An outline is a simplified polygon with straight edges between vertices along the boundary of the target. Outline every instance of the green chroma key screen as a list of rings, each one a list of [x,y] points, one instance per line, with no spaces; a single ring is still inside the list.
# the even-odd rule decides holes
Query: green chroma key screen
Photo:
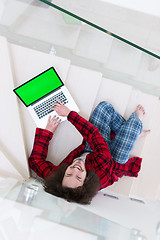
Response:
[[[55,68],[51,68],[49,69],[35,77],[34,78],[15,89],[13,90],[24,103],[27,106],[31,105],[33,103],[44,96],[63,85],[63,84],[58,75],[54,69]]]

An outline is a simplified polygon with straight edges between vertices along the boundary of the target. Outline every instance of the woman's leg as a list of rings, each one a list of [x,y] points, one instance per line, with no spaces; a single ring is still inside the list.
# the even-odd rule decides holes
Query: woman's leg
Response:
[[[116,111],[115,110],[111,104],[106,102],[107,101],[102,101],[104,102],[100,102],[94,110],[89,120],[93,125],[99,129],[99,131],[103,137],[107,142],[110,149],[110,145],[111,141],[110,138],[110,134],[111,130],[115,133],[117,134],[118,133],[121,126],[125,121],[125,119]],[[87,143],[85,148],[85,152],[90,151],[92,151]]]
[[[145,114],[143,107],[139,105],[140,106],[137,106],[136,112],[132,113],[129,119],[122,124],[119,130],[115,137],[111,142],[110,147],[111,154],[114,160],[122,164],[124,164],[128,161],[130,153],[134,146],[136,140],[138,136],[142,131],[143,127],[142,120],[141,122],[142,118],[141,116]]]

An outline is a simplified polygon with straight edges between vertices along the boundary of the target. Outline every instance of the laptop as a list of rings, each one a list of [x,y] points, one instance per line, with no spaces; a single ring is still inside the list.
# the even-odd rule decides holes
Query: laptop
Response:
[[[56,103],[58,99],[71,110],[78,112],[79,112],[79,109],[72,97],[59,76],[54,67],[50,67],[50,68],[41,73],[30,80],[19,86],[13,90],[14,92],[26,107],[34,120],[36,124],[39,128],[45,128],[48,120],[48,118],[51,114],[51,116],[58,115],[54,110],[51,110],[51,107]],[[58,117],[63,121],[67,119],[66,117]]]

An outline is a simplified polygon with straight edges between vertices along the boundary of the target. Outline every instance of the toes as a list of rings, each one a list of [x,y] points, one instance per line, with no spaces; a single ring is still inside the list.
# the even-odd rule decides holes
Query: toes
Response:
[[[145,112],[145,111],[143,107],[141,108],[144,116]]]
[[[138,107],[137,105],[138,110],[142,111],[143,115],[145,114],[145,110],[143,106],[139,104]]]

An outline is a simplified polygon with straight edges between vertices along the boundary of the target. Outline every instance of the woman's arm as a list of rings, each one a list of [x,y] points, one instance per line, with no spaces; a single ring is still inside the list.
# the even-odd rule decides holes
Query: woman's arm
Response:
[[[99,154],[107,155],[107,157],[111,157],[108,145],[107,143],[99,132],[97,128],[77,113],[73,111],[71,111],[67,117],[68,119],[76,128],[82,135],[83,137],[88,143],[91,148],[94,152],[94,153]]]
[[[98,128],[94,127],[92,124],[82,117],[77,113],[73,111],[71,111],[64,105],[59,101],[55,104],[53,108],[57,113],[58,115],[67,117],[67,118],[76,128],[82,135],[84,138],[88,143],[93,151],[98,154],[106,154],[106,155],[111,157],[107,142],[104,139],[100,133],[99,134]]]
[[[39,176],[43,178],[44,178],[51,172],[57,168],[57,166],[53,165],[51,162],[47,161],[46,160],[47,155],[48,153],[48,149],[49,143],[53,136],[53,134],[58,126],[60,121],[55,117],[51,118],[50,116],[47,123],[46,129],[42,129],[38,128],[36,130],[34,142],[33,149],[29,158],[29,165],[37,174]]]

